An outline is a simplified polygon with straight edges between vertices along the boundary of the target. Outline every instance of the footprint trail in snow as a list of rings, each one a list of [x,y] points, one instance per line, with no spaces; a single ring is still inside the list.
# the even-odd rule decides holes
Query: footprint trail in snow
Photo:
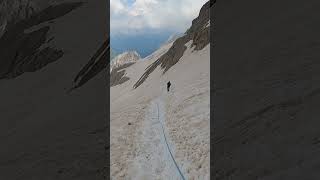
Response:
[[[165,128],[165,105],[162,98],[159,97],[151,101],[148,112],[147,111],[141,135],[141,141],[138,141],[138,146],[139,146],[136,158],[133,164],[132,174],[136,174],[130,178],[136,180],[145,179],[163,179],[180,180],[184,180],[185,178],[181,169],[175,159],[172,147],[168,138]]]

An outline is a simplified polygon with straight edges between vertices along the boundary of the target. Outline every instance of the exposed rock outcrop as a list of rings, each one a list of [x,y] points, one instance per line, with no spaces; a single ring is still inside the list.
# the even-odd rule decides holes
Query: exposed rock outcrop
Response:
[[[1,58],[0,65],[0,79],[8,78],[6,79],[14,78],[21,75],[26,72],[34,72],[57,60],[62,57],[64,53],[61,49],[56,48],[52,41],[55,37],[50,37],[48,33],[50,29],[50,21],[65,15],[67,14],[83,4],[78,2],[74,3],[64,3],[57,5],[48,7],[38,12],[32,11],[28,11],[32,6],[27,4],[25,9],[17,5],[19,7],[17,11],[18,15],[13,14],[5,18],[4,22],[9,22],[4,29],[4,33],[0,39],[0,54]],[[41,26],[34,29],[35,26]],[[22,14],[27,14],[24,16],[20,15]]]
[[[130,78],[126,76],[125,75],[125,68],[126,68],[134,64],[134,62],[130,63],[127,63],[117,67],[112,70],[110,74],[110,87],[118,85],[123,83],[129,80]]]
[[[141,59],[141,56],[135,51],[129,51],[118,55],[114,58],[110,64],[110,72],[115,68],[117,68],[125,64],[130,63],[134,63]]]
[[[126,77],[125,74],[125,68],[126,68],[132,65],[142,58],[140,56],[136,51],[128,51],[130,52],[125,52],[119,55],[114,58],[110,65],[110,87],[118,85],[123,83],[129,80],[129,77]]]
[[[180,60],[184,53],[187,48],[185,45],[187,42],[192,41],[192,47],[194,47],[194,50],[199,50],[203,49],[206,45],[210,43],[210,26],[207,26],[210,19],[210,7],[212,7],[213,3],[210,4],[209,0],[201,9],[198,17],[192,21],[192,25],[191,26],[182,37],[178,38],[173,44],[171,48],[162,56],[147,68],[145,73],[141,77],[133,86],[135,88],[139,87],[156,68],[160,65],[163,70],[163,74],[167,71]]]

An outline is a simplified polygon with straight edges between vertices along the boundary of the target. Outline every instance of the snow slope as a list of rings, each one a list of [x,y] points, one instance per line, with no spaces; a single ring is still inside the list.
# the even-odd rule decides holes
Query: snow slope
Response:
[[[143,61],[139,61],[126,69],[126,76],[130,77],[129,81],[111,88],[111,121],[110,125],[111,137],[110,147],[111,161],[111,178],[117,179],[209,179],[210,125],[209,116],[210,108],[209,95],[210,83],[209,79],[210,71],[210,45],[208,45],[200,51],[195,51],[191,48],[192,40],[186,44],[187,48],[179,62],[171,68],[164,75],[162,70],[159,65],[149,76],[143,84],[136,89],[133,89],[133,85],[141,76],[147,67],[155,61],[171,47],[172,43],[160,49]],[[170,93],[166,93],[166,84],[169,79],[172,84]]]

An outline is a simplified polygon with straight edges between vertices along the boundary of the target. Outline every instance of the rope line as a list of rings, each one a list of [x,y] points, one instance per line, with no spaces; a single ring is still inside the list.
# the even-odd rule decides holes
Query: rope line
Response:
[[[164,129],[163,125],[160,121],[159,114],[159,107],[158,103],[156,103],[157,105],[158,115],[158,119],[161,125],[162,131],[163,131],[163,135],[165,140],[166,145],[172,160],[173,160],[174,163],[176,168],[178,171],[180,175],[182,180],[185,180],[185,178],[176,162],[174,157],[173,156],[170,148],[168,144]]]

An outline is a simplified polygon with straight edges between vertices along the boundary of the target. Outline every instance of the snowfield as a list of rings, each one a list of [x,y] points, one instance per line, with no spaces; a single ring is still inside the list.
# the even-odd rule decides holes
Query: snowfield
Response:
[[[126,76],[131,79],[124,83],[111,88],[111,120],[110,125],[111,137],[110,141],[111,167],[111,175],[112,179],[133,179],[137,180],[150,179],[209,179],[210,169],[210,66],[210,45],[208,45],[200,51],[195,51],[191,48],[192,40],[186,44],[188,48],[178,63],[172,67],[163,75],[160,66],[153,72],[149,76],[143,84],[136,89],[132,89],[134,84],[141,76],[147,67],[156,60],[170,48],[172,43],[164,46],[157,51],[152,55],[143,60],[139,61],[126,69]],[[170,79],[171,85],[170,93],[166,91],[166,84]]]

